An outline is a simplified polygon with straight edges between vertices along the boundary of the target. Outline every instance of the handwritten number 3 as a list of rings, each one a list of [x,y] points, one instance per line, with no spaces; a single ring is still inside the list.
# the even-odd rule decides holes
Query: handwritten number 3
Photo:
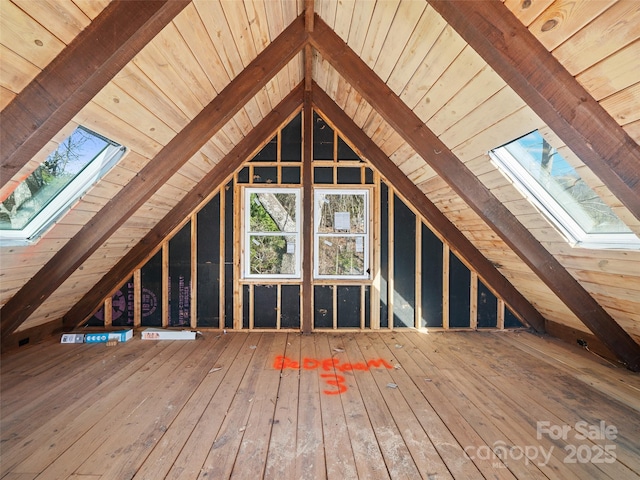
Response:
[[[342,393],[346,391],[348,387],[343,383],[346,381],[345,377],[340,375],[334,374],[321,374],[320,377],[325,379],[326,383],[331,386],[335,386],[338,390],[324,390],[323,394],[324,393],[328,395],[334,395]]]

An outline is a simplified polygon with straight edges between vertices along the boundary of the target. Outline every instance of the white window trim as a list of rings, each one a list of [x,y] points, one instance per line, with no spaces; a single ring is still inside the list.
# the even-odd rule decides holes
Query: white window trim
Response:
[[[366,280],[370,279],[370,260],[369,256],[370,248],[370,224],[371,220],[370,203],[370,188],[347,189],[339,188],[314,188],[313,198],[314,222],[314,229],[313,233],[314,237],[313,272],[314,279],[323,280],[327,279],[352,280]],[[317,214],[318,210],[317,205],[318,194],[360,194],[364,195],[364,199],[366,216],[364,226],[365,231],[362,233],[319,233],[318,229],[320,218]],[[345,237],[364,237],[364,264],[363,266],[364,274],[360,275],[321,275],[319,272],[319,263],[318,259],[319,249],[319,238],[328,236]]]
[[[36,242],[63,214],[67,212],[76,201],[81,196],[119,161],[126,152],[126,148],[116,144],[110,144],[93,160],[61,191],[21,230],[0,230],[0,246],[9,246],[28,245]]]
[[[265,187],[244,187],[243,204],[243,224],[242,229],[243,241],[242,264],[243,279],[301,279],[301,252],[302,248],[301,239],[301,201],[302,189],[299,187],[283,187],[279,188]],[[249,232],[250,218],[250,210],[249,206],[250,198],[252,193],[284,193],[296,195],[296,232],[286,232],[286,236],[294,236],[296,244],[294,254],[294,274],[256,274],[250,272],[250,240],[251,236],[254,232]],[[269,236],[285,236],[285,232],[261,232],[260,235]]]
[[[633,233],[610,233],[590,234],[584,231],[580,226],[558,203],[546,190],[533,179],[531,175],[513,156],[504,146],[488,152],[491,159],[498,168],[515,186],[556,228],[559,232],[572,247],[577,247],[595,249],[617,249],[640,250],[640,238]]]

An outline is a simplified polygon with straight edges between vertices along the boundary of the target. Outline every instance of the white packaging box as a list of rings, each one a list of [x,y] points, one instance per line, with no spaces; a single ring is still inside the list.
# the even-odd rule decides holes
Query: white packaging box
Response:
[[[195,340],[196,336],[196,331],[182,330],[183,331],[154,328],[147,328],[141,332],[141,336],[143,340]]]

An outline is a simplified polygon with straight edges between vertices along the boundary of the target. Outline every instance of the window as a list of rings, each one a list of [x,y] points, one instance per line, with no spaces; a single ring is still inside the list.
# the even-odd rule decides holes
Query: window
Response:
[[[300,278],[300,188],[244,188],[244,278]]]
[[[535,131],[523,137],[490,152],[490,156],[501,170],[513,181],[515,185],[556,227],[572,246],[580,246],[592,248],[621,248],[636,249],[640,248],[640,240],[583,180],[573,167],[554,149],[545,140],[539,132]]]
[[[368,239],[369,220],[368,201],[368,190],[363,189],[349,190],[325,189],[316,189],[314,193],[315,202],[314,207],[314,278],[336,278],[365,279],[369,277],[368,255],[369,250]]]
[[[0,204],[0,242],[5,245],[25,244],[35,240],[69,208],[85,191],[108,171],[125,153],[124,147],[82,127],[78,127],[34,172],[14,189]]]

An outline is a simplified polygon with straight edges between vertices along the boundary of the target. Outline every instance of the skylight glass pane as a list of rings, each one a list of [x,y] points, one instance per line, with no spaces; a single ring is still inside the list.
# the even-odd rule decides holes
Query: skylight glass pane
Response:
[[[124,154],[125,148],[80,126],[60,144],[57,150],[50,154],[45,161],[0,203],[0,231],[3,239],[20,239],[27,240],[31,238],[52,222],[76,199],[114,164]]]
[[[600,248],[636,247],[639,243],[639,239],[599,196],[596,192],[587,185],[577,172],[542,136],[539,132],[535,131],[489,153],[497,164],[513,181],[515,185],[552,221],[571,243]]]
[[[632,232],[587,184],[582,179],[572,166],[554,149],[550,146],[538,132],[535,131],[505,146],[515,159],[532,177],[541,187],[545,189],[560,206],[577,222],[585,233],[627,233]]]

